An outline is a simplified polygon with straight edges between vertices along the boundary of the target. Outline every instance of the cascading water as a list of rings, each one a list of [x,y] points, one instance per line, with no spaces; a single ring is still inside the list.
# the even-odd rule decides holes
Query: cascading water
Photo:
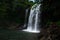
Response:
[[[27,9],[26,10],[25,18],[24,27],[27,27],[28,15],[29,8]]]
[[[35,0],[28,0],[31,1],[35,2]]]
[[[23,31],[35,33],[39,33],[40,32],[39,28],[40,24],[39,26],[40,19],[39,21],[40,17],[40,8],[41,4],[34,4],[31,9],[30,12],[30,14],[28,20],[27,29],[24,29]],[[27,23],[23,24],[26,25],[26,24]],[[25,21],[26,21],[26,20],[25,19]]]

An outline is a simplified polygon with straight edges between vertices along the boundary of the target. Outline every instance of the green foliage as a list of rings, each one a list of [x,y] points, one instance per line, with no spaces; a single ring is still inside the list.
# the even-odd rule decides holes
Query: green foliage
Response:
[[[4,25],[5,23],[7,25],[9,23],[13,23],[14,22],[22,24],[24,23],[24,17],[25,19],[24,15],[25,17],[25,12],[26,8],[32,7],[31,6],[35,3],[31,2],[28,2],[28,0],[0,0],[0,25]],[[1,27],[2,26],[0,26],[0,27]]]
[[[56,22],[59,27],[60,25],[60,21],[58,21]]]
[[[32,5],[31,6],[35,3],[32,2],[28,2],[28,0],[23,0],[25,1],[18,0],[18,5],[22,6],[24,8],[28,6],[28,5]]]

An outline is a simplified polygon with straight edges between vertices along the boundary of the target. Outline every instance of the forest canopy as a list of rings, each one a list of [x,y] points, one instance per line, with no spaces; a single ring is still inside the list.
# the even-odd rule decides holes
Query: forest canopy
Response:
[[[12,24],[10,23],[16,23],[23,24],[24,23],[24,19],[25,13],[26,8],[31,7],[34,3],[32,1],[30,2],[27,0],[0,0],[0,23],[1,27],[3,24],[4,26],[10,24],[8,23]]]
[[[0,25],[5,25],[3,24],[7,25],[8,23],[12,24],[10,23],[16,23],[23,24],[24,22],[25,12],[27,8],[31,8],[32,5],[36,3],[37,2],[39,1],[35,0],[37,1],[34,3],[33,1],[23,0],[0,0]],[[43,24],[46,24],[48,19],[48,21],[53,21],[56,20],[54,21],[58,20],[59,22],[60,18],[59,20],[60,15],[59,17],[60,13],[59,11],[60,9],[60,5],[58,5],[60,2],[56,1],[58,0],[54,1],[54,0],[53,1],[49,0],[45,0],[40,3],[42,3],[41,8],[42,14],[41,12],[42,17],[41,17],[43,22],[41,23],[46,22]],[[43,16],[44,16],[44,17],[43,18]]]
[[[8,14],[11,14],[11,15],[16,13],[14,13],[18,8],[20,11],[19,7],[24,9],[23,10],[25,10],[25,8],[29,5],[33,5],[33,2],[28,2],[28,0],[0,0],[0,18],[3,18],[8,16]],[[10,13],[10,12],[11,12],[12,13]]]

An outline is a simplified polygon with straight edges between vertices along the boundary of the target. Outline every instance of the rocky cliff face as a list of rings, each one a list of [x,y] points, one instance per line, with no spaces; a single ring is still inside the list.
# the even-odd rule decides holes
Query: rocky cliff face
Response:
[[[59,6],[60,2],[59,4],[60,1],[58,0],[44,0],[42,1],[41,12],[42,10],[41,17],[41,23],[42,27],[41,25],[41,30],[39,38],[41,38],[38,40],[60,40],[59,38],[60,32],[60,25],[56,25],[58,24],[56,22],[60,20],[59,16],[60,18],[59,14],[60,16],[59,12],[60,13],[59,9],[60,11],[60,4]],[[48,21],[53,22],[48,25],[47,24]]]
[[[52,23],[52,24],[46,26],[46,27],[41,29],[40,36],[39,35],[40,39],[41,40],[60,40],[60,36],[59,38],[60,34],[60,26],[56,25],[56,23]]]
[[[41,15],[41,20],[42,28],[44,24],[45,26],[47,22],[50,21],[59,21],[60,19],[60,15],[59,17],[60,13],[59,9],[60,11],[60,8],[59,2],[60,2],[59,0],[44,0],[42,1],[41,12],[42,10]]]

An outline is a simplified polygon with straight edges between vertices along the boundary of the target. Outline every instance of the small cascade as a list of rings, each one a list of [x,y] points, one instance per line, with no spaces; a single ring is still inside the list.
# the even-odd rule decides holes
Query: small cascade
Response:
[[[27,29],[23,29],[23,31],[35,33],[39,33],[41,31],[39,30],[40,24],[39,26],[40,18],[40,8],[41,4],[35,4],[31,7],[30,14],[28,20],[28,24],[26,23],[23,25],[27,26]],[[27,18],[27,14],[28,10],[26,10],[26,17],[25,18]],[[25,19],[25,23],[27,20]]]
[[[28,0],[31,1],[35,2],[35,0]]]
[[[27,9],[26,10],[25,18],[24,27],[27,27],[28,15],[29,8]]]

